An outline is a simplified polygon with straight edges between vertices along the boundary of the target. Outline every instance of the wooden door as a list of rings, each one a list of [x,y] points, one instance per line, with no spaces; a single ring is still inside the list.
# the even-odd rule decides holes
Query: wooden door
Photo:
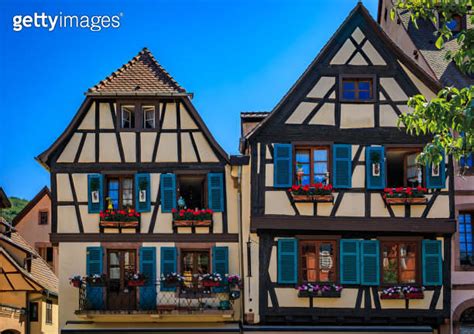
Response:
[[[127,285],[128,277],[136,272],[136,250],[108,250],[107,254],[108,276],[109,280],[107,290],[107,301],[108,309],[113,310],[135,310],[137,306],[136,304],[137,300],[137,291],[135,287],[128,287]]]

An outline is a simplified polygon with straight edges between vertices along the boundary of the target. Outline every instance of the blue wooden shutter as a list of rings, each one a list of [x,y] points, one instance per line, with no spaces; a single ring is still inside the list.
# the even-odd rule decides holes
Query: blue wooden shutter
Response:
[[[385,172],[385,158],[384,147],[376,146],[367,146],[366,149],[366,171],[367,189],[384,189],[386,185]],[[372,172],[372,164],[377,161],[373,161],[372,157],[374,153],[378,153],[379,157],[380,169],[380,176],[374,176]]]
[[[426,164],[425,172],[426,174],[426,182],[427,188],[437,189],[441,189],[445,188],[445,180],[446,182],[445,175],[445,157],[443,153],[443,158],[439,165],[439,175],[437,176],[432,175],[432,164]]]
[[[340,278],[341,284],[360,284],[360,249],[359,245],[360,241],[353,239],[340,239]]]
[[[361,250],[361,261],[362,265],[361,274],[361,285],[380,285],[380,273],[379,240],[363,240],[360,242]]]
[[[297,283],[297,239],[287,238],[289,239],[278,239],[278,283]]]
[[[99,213],[103,208],[103,202],[104,198],[103,193],[103,176],[100,174],[89,174],[88,177],[88,212],[91,213]],[[99,184],[98,189],[97,188],[99,198],[99,202],[95,203],[93,202],[92,195],[92,190],[93,192],[92,185],[93,183],[97,183]]]
[[[228,247],[220,247],[214,246],[212,249],[212,272],[221,274],[223,276],[229,274]],[[224,291],[224,287],[218,287],[213,289],[214,292],[220,292]]]
[[[473,165],[474,159],[474,154],[472,153],[469,154],[469,155],[461,157],[460,162],[459,161],[460,166],[464,168],[465,167],[469,167],[471,170],[474,166],[474,163]]]
[[[352,184],[352,146],[345,144],[333,144],[333,186],[336,188],[351,188]]]
[[[103,271],[103,251],[102,247],[87,247],[86,252],[86,273],[88,276],[97,274],[98,275],[102,275]],[[87,308],[93,310],[100,310],[104,308],[103,287],[98,287],[86,286]]]
[[[151,208],[151,198],[150,200],[151,195],[150,186],[151,188],[150,181],[150,173],[139,173],[135,175],[135,192],[136,212],[150,212]],[[140,187],[141,183],[147,183],[143,190],[145,190],[146,196],[145,201],[140,201],[140,191],[141,191]]]
[[[208,208],[216,212],[224,212],[224,194],[223,173],[208,173]]]
[[[173,208],[176,208],[176,176],[173,174],[161,174],[161,180],[160,184],[161,192],[161,211],[165,213],[167,212],[171,212]]]
[[[140,266],[140,272],[146,276],[146,282],[145,286],[139,288],[139,305],[141,310],[156,310],[156,300],[157,296],[156,285],[156,247],[140,247],[140,260],[139,264]]]
[[[293,149],[291,144],[274,144],[274,187],[283,188],[287,188],[292,186],[292,163],[293,165],[292,157]]]
[[[423,279],[423,285],[430,286],[435,286],[442,285],[442,250],[441,241],[437,240],[422,240],[422,257]]]
[[[161,247],[161,259],[160,263],[161,271],[161,275],[165,275],[171,273],[176,273],[177,271],[177,251],[175,247]],[[161,286],[161,291],[175,291],[176,289],[177,288],[163,286],[163,282]]]

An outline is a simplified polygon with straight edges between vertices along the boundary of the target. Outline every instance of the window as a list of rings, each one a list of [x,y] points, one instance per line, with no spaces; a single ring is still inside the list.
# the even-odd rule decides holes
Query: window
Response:
[[[144,106],[146,105],[142,106],[143,118],[143,128],[146,129],[154,129],[155,127],[155,106]]]
[[[309,241],[300,241],[300,259],[301,263],[300,268],[300,280],[304,282],[336,282],[337,256],[336,241],[328,241],[313,240]]]
[[[30,302],[29,305],[29,320],[32,322],[37,322],[38,320],[39,310],[38,308],[39,306],[37,302]]]
[[[407,242],[401,242],[397,241],[395,242],[387,241],[381,243],[382,251],[382,281],[386,284],[410,284],[417,283],[418,279],[417,265],[418,261],[418,243],[413,241]]]
[[[450,29],[453,34],[458,33],[463,29],[463,17],[459,15],[454,15],[451,20],[446,23],[446,26]]]
[[[473,250],[473,245],[472,240],[473,236],[472,229],[472,212],[460,212],[458,217],[459,229],[459,243],[460,259],[461,265],[474,265]]]
[[[373,84],[374,80],[371,78],[343,78],[341,88],[341,99],[347,101],[370,101],[374,99],[374,89]]]
[[[418,185],[422,186],[423,176],[423,168],[416,163],[416,158],[420,151],[419,149],[407,148],[393,148],[391,149],[387,149],[386,154],[387,182],[387,187],[393,188],[400,187],[417,187]]]
[[[474,164],[473,165],[474,156],[473,152],[466,156],[461,158],[460,161],[460,167],[465,168],[472,169]]]
[[[52,324],[53,322],[53,304],[51,300],[47,300],[46,303],[46,324]]]
[[[302,184],[307,185],[315,183],[329,183],[329,147],[297,147],[295,157],[296,169],[296,180]],[[298,174],[298,170],[302,170],[302,175]]]
[[[178,175],[178,187],[177,191],[178,195],[178,208],[184,207],[192,209],[202,209],[207,207],[205,199],[206,180],[205,175]]]
[[[40,211],[39,214],[39,224],[42,225],[47,225],[48,223],[48,211]]]
[[[124,176],[119,176],[115,177],[107,177],[107,196],[112,203],[114,209],[120,209],[133,208],[134,204],[134,182],[132,177]]]
[[[189,276],[199,274],[203,274],[210,273],[210,259],[209,250],[181,250],[181,258],[182,272],[184,276]]]
[[[121,106],[121,128],[126,129],[131,129],[135,128],[135,106],[133,105],[125,105]]]
[[[54,258],[53,251],[53,247],[40,247],[39,249],[38,247],[38,252],[42,259],[43,258],[52,268],[53,264],[53,256]]]

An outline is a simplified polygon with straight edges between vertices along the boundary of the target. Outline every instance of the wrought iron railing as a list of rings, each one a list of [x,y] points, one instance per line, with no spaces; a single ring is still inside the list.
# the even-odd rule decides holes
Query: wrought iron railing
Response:
[[[125,286],[119,291],[112,287],[112,282],[106,281],[98,285],[92,285],[84,281],[79,285],[79,306],[77,313],[98,312],[117,312],[121,311],[155,313],[169,313],[177,311],[185,312],[228,311],[232,311],[234,301],[240,297],[240,292],[238,288],[227,285],[221,285],[213,287],[206,287],[200,282],[185,282],[177,286],[165,284],[159,281],[153,285],[137,286]],[[154,295],[151,299],[152,304],[150,307],[150,287],[155,288],[151,290]],[[101,302],[97,303],[98,298]],[[146,299],[147,303],[142,302]],[[120,298],[119,302],[116,298]]]

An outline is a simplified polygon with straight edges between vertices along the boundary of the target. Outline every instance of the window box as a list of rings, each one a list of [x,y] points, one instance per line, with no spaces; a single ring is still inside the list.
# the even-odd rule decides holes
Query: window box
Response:
[[[407,202],[408,204],[419,203],[425,203],[427,202],[427,198],[425,197],[413,197],[411,198],[407,198]]]
[[[310,298],[308,297],[315,298],[319,298],[317,297],[324,298],[340,298],[341,296],[341,291],[311,291],[313,292],[305,291],[298,291],[298,297],[301,298]]]
[[[115,228],[124,227],[138,227],[139,222],[137,221],[122,222],[118,221],[100,221],[100,227],[111,227]]]
[[[424,296],[423,292],[414,292],[410,293],[396,293],[390,294],[382,293],[380,297],[382,299],[422,299],[425,297]]]
[[[94,275],[88,276],[86,277],[86,281],[88,286],[97,287],[104,287],[106,284],[106,278],[105,274],[101,274],[103,275]]]
[[[292,197],[295,202],[333,202],[334,198],[333,194],[327,195],[305,195],[293,194],[292,192]]]
[[[173,226],[176,227],[183,227],[202,226],[211,226],[212,222],[212,220],[173,220]]]
[[[139,280],[130,280],[127,282],[127,286],[130,287],[140,287],[145,285],[146,281],[145,279],[141,279]]]
[[[404,188],[405,187],[393,188],[385,188],[383,196],[386,204],[422,204],[427,202],[427,198],[425,196],[427,189],[419,186],[415,188],[408,187]]]
[[[399,293],[390,294],[382,293],[380,297],[382,299],[404,299],[403,296],[403,294]]]
[[[407,202],[406,199],[407,198],[394,198],[396,197],[390,198],[388,196],[385,200],[386,204],[405,204]]]

